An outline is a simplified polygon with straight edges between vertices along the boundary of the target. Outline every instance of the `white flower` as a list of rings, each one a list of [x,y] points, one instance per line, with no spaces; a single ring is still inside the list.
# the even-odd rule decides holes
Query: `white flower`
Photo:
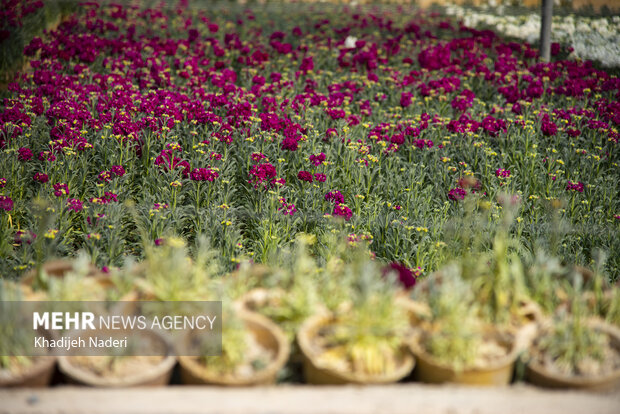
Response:
[[[348,36],[345,40],[345,47],[348,48],[354,48],[356,47],[356,43],[358,39],[352,36]]]

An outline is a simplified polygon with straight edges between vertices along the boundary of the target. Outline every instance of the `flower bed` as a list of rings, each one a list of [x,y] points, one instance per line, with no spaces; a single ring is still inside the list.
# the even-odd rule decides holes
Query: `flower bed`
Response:
[[[80,248],[87,251],[100,269],[122,265],[125,256],[143,257],[143,239],[158,246],[174,233],[191,240],[201,233],[209,238],[229,270],[245,259],[262,262],[302,231],[317,236],[316,255],[334,230],[347,232],[351,243],[371,239],[373,253],[389,262],[399,262],[418,276],[436,270],[451,256],[452,220],[463,215],[463,200],[478,194],[497,222],[502,208],[495,197],[502,191],[514,192],[523,205],[513,230],[525,250],[533,251],[537,242],[549,243],[565,261],[589,264],[595,247],[609,251],[608,273],[614,278],[620,273],[618,174],[619,79],[584,62],[560,60],[540,64],[536,50],[527,43],[506,42],[492,32],[469,28],[439,14],[394,8],[350,8],[319,6],[245,8],[232,5],[187,8],[183,3],[170,7],[99,6],[87,2],[54,32],[33,39],[24,49],[33,69],[9,86],[0,119],[0,246],[2,275],[14,277],[50,255],[71,255]],[[555,216],[563,226],[551,225]]]
[[[571,57],[587,60],[593,60],[599,62],[606,67],[620,67],[620,15],[595,17],[583,16],[572,14],[553,15],[551,36],[553,41],[559,44],[571,45]],[[495,9],[489,8],[477,10],[456,6],[450,6],[446,8],[446,14],[463,19],[464,24],[472,27],[489,26],[506,36],[524,40],[531,43],[538,42],[541,22],[540,13],[535,11],[529,11],[516,14],[507,13],[505,8],[499,7]],[[554,52],[559,52],[557,45]]]

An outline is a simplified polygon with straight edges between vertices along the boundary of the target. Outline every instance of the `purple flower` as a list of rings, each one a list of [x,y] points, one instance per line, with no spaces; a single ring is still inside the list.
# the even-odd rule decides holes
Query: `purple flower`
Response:
[[[35,181],[43,184],[48,182],[49,180],[49,178],[47,174],[41,173],[36,173],[33,178],[34,180]]]
[[[281,205],[278,209],[278,211],[282,211],[283,215],[288,215],[293,216],[296,211],[297,213],[297,210],[294,204],[290,203],[290,204],[287,203],[284,197],[282,197],[278,200],[280,201]]]
[[[584,185],[582,182],[574,183],[569,180],[567,184],[566,190],[569,191],[575,191],[580,192],[580,193],[584,191]]]
[[[55,197],[69,196],[69,192],[68,185],[64,183],[55,183],[57,184],[53,184],[54,192]]]
[[[71,198],[67,200],[67,209],[73,211],[78,212],[82,210],[83,210],[83,204],[79,199],[73,198]]]
[[[344,202],[344,198],[340,191],[335,190],[337,191],[330,192],[325,195],[325,200],[333,202],[336,204],[339,204]]]
[[[18,245],[22,245],[23,242],[25,242],[29,245],[37,238],[36,234],[29,230],[25,231],[21,230],[18,230],[15,235],[14,238],[14,244]]]
[[[8,212],[12,210],[14,205],[13,200],[9,197],[4,195],[0,195],[0,209],[2,209]]]
[[[318,182],[325,182],[327,177],[326,176],[326,175],[321,173],[317,173],[315,174],[314,175],[314,179]]]
[[[110,182],[112,176],[110,172],[110,171],[105,170],[107,171],[103,171],[98,175],[98,179],[101,181],[106,182]]]
[[[507,178],[511,176],[511,171],[500,168],[496,170],[495,173],[497,177]]]
[[[383,274],[385,276],[389,273],[395,271],[398,275],[399,282],[403,285],[404,288],[408,290],[414,287],[416,283],[416,276],[413,271],[404,265],[400,263],[396,262],[392,262],[388,267],[384,269]]]
[[[548,115],[545,115],[541,123],[541,130],[545,136],[552,136],[556,135],[558,129],[556,124],[549,119]]]
[[[449,199],[457,202],[464,199],[467,193],[464,189],[460,188],[454,188],[449,191],[448,196]]]
[[[190,175],[191,180],[198,181],[207,181],[211,182],[218,178],[219,176],[218,172],[209,168],[195,168]]]
[[[296,151],[298,148],[298,141],[296,138],[292,137],[287,137],[282,141],[281,146],[282,150]]]
[[[33,156],[33,152],[28,148],[24,147],[18,149],[18,160],[23,162],[31,160]]]
[[[335,206],[332,215],[337,216],[344,217],[345,221],[349,221],[350,220],[352,216],[352,212],[350,208],[343,204],[338,204],[336,205]]]
[[[275,166],[269,163],[261,163],[263,164],[253,165],[249,173],[250,178],[249,182],[256,188],[260,185],[262,185],[266,188],[274,184],[275,178],[277,173]]]
[[[314,64],[312,56],[311,56],[303,58],[303,59],[299,69],[305,74],[306,73],[314,69]]]
[[[322,164],[322,162],[324,162],[326,158],[326,156],[325,154],[321,152],[321,153],[310,155],[309,159],[312,164],[316,166],[318,166]]]
[[[411,92],[402,92],[401,94],[400,101],[400,105],[405,108],[411,105],[412,101],[412,96],[413,96]]]
[[[112,166],[110,170],[110,173],[116,175],[117,177],[121,177],[126,173],[125,169],[122,166],[118,165],[114,165],[116,166]]]
[[[313,180],[313,177],[311,173],[307,171],[299,171],[297,178],[302,181],[310,182],[310,184]]]

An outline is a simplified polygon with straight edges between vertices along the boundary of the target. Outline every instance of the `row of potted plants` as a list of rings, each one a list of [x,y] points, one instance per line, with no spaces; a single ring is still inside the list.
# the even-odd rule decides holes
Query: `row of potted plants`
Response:
[[[25,276],[19,284],[2,283],[2,303],[18,296],[32,300],[120,300],[127,302],[146,300],[164,301],[223,300],[222,351],[220,356],[178,357],[182,382],[192,384],[246,385],[298,380],[300,370],[310,384],[371,384],[396,382],[411,375],[422,382],[506,385],[513,380],[517,360],[525,361],[527,379],[542,386],[603,389],[617,386],[620,381],[620,350],[618,286],[610,286],[599,273],[563,265],[552,258],[523,261],[510,234],[510,203],[505,204],[505,214],[499,226],[481,234],[490,235],[491,243],[470,239],[471,248],[454,254],[456,259],[406,292],[397,282],[407,275],[389,270],[373,258],[367,245],[357,240],[338,244],[336,236],[320,262],[310,252],[313,236],[301,235],[294,251],[281,251],[266,265],[242,264],[236,272],[222,276],[212,250],[201,240],[191,255],[182,240],[172,237],[162,246],[146,247],[146,259],[138,264],[130,263],[107,274],[99,273],[84,256],[72,262],[51,262]],[[73,382],[97,386],[167,385],[176,360],[171,344],[159,337],[165,352],[155,357],[131,357],[120,355],[101,357],[59,356],[59,370]],[[19,358],[1,357],[0,385],[42,385],[49,381],[54,364],[53,357]],[[14,332],[2,332],[3,355],[11,355],[25,339]],[[467,237],[467,229],[460,228],[461,237]]]

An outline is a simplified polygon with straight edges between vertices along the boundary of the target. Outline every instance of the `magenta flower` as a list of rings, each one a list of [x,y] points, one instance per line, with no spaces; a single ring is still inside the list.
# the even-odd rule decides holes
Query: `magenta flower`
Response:
[[[503,178],[507,178],[511,176],[511,172],[512,171],[500,168],[495,171],[496,176],[499,177]]]
[[[297,178],[302,181],[310,182],[310,184],[313,180],[313,177],[311,173],[307,171],[299,171]]]
[[[411,289],[415,286],[417,279],[417,275],[410,269],[403,264],[396,262],[392,262],[388,267],[384,269],[383,273],[384,277],[389,273],[394,271],[398,274],[398,279],[402,286],[407,290]]]
[[[198,181],[207,181],[211,182],[219,177],[219,173],[211,168],[195,168],[190,175],[191,180]]]
[[[325,195],[325,200],[328,201],[334,202],[335,204],[339,204],[344,202],[344,198],[340,191],[335,190],[337,191],[330,192]]]
[[[409,92],[402,92],[401,94],[400,101],[400,105],[405,108],[411,105],[412,101],[412,98],[413,94]]]
[[[283,215],[288,215],[293,216],[295,212],[297,212],[295,205],[291,203],[287,203],[284,197],[281,197],[279,200],[281,204],[281,206],[277,210],[283,213]]]
[[[467,193],[464,189],[460,188],[454,188],[449,191],[448,196],[449,199],[457,202],[464,199]]]
[[[64,183],[55,183],[57,184],[53,184],[54,194],[56,197],[69,196],[69,192],[68,185]]]
[[[314,68],[313,56],[309,56],[304,58],[303,59],[299,69],[305,74],[309,71],[313,70]]]
[[[116,166],[112,166],[110,170],[110,173],[117,176],[117,177],[121,177],[126,173],[125,168],[119,165],[114,165]]]
[[[314,175],[314,179],[318,182],[325,182],[327,177],[326,176],[326,175],[321,173],[317,173],[315,174]]]
[[[545,136],[552,136],[556,135],[558,129],[557,126],[554,122],[550,121],[549,116],[545,114],[545,115],[542,120],[541,125],[541,130]]]
[[[98,179],[103,182],[110,182],[112,177],[110,171],[105,170],[107,171],[103,171],[98,175]]]
[[[315,154],[310,155],[309,159],[312,164],[316,166],[318,166],[322,164],[325,160],[326,159],[326,155],[322,152],[321,153]]]
[[[580,192],[580,193],[584,191],[584,185],[582,182],[574,183],[569,180],[567,183],[566,191],[575,191]]]
[[[15,235],[14,238],[14,244],[22,246],[21,245],[25,242],[29,245],[33,243],[36,238],[36,234],[29,230],[25,231],[21,230],[18,230]]]
[[[34,181],[38,182],[43,184],[48,182],[49,180],[49,178],[47,174],[41,173],[36,173],[33,178]]]
[[[260,185],[262,185],[266,188],[274,184],[277,173],[275,166],[269,163],[263,163],[256,165],[252,166],[249,174],[250,178],[249,182],[256,188]]]
[[[352,216],[352,212],[350,208],[343,204],[338,204],[336,205],[335,206],[332,215],[337,216],[344,217],[345,221],[349,221],[350,220]]]
[[[78,212],[82,210],[83,210],[83,204],[79,199],[73,198],[71,198],[67,200],[67,209],[73,211]]]
[[[475,95],[471,90],[465,89],[451,101],[451,106],[456,110],[462,112],[466,111],[469,108],[473,106],[473,102]]]
[[[7,184],[7,180],[4,178],[0,178],[0,188],[4,188],[6,185]]]
[[[0,195],[0,209],[4,210],[8,212],[12,210],[14,205],[13,200],[9,197],[4,195]]]
[[[298,141],[296,138],[292,137],[287,137],[282,141],[281,145],[281,149],[286,150],[292,151],[296,151],[298,148]]]
[[[33,157],[33,153],[29,148],[23,147],[18,149],[18,160],[23,162],[31,160]]]

